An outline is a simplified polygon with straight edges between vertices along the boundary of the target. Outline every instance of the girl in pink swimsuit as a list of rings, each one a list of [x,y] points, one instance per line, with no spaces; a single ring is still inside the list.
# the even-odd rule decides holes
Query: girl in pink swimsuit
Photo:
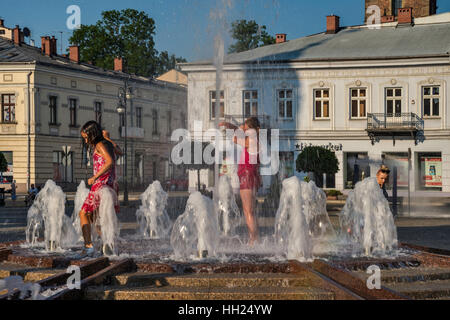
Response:
[[[247,133],[244,139],[233,138],[235,143],[240,144],[244,147],[238,166],[238,175],[240,183],[240,193],[242,201],[244,214],[249,232],[250,239],[249,244],[252,245],[258,240],[258,227],[254,211],[256,199],[256,193],[261,184],[261,179],[259,171],[258,141],[259,135],[260,125],[259,121],[255,116],[246,120],[240,128]],[[218,125],[237,130],[238,128],[232,124],[225,122],[223,122]]]

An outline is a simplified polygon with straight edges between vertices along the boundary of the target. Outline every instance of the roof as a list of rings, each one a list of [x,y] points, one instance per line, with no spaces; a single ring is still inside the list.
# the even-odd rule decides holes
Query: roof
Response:
[[[174,69],[173,69],[158,77],[157,80],[169,82],[187,86],[188,82],[187,77],[187,75]]]
[[[67,57],[57,55],[49,57],[42,53],[40,48],[28,45],[23,43],[19,46],[12,41],[6,38],[0,37],[0,65],[4,63],[34,63],[38,65],[46,66],[78,72],[87,73],[94,75],[113,78],[120,80],[128,79],[137,82],[178,89],[184,88],[182,86],[146,77],[128,74],[123,72],[108,70],[86,63],[77,63],[72,61]]]
[[[448,56],[450,50],[450,17],[442,19],[446,22],[401,26],[397,24],[383,25],[378,29],[370,29],[365,26],[343,28],[337,34],[330,34],[322,33],[300,38],[283,43],[270,45],[239,53],[228,54],[224,59],[224,64],[238,64],[242,63],[269,62],[321,61],[379,59],[402,58],[440,56]],[[183,65],[212,64],[212,61],[200,61]]]

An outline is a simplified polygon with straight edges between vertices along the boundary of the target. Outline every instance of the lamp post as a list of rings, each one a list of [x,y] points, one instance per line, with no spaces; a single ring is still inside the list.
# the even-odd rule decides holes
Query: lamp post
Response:
[[[128,197],[127,170],[127,138],[128,134],[127,129],[127,100],[131,98],[132,94],[132,88],[128,85],[128,79],[124,81],[124,87],[120,87],[118,90],[118,96],[119,102],[117,108],[117,112],[124,117],[124,128],[125,126],[124,143],[125,146],[124,151],[124,205],[127,206],[129,201]]]

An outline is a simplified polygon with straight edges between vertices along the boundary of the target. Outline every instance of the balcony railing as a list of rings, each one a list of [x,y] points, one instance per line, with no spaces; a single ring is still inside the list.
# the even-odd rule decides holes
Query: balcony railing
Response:
[[[418,116],[414,113],[391,113],[393,114],[385,113],[368,113],[368,120],[367,129],[369,130],[386,129],[391,130],[396,129],[403,130],[401,129],[412,130],[417,130],[419,131],[424,129],[424,121]]]
[[[372,144],[380,139],[380,137],[392,137],[395,145],[395,137],[411,137],[415,140],[416,144],[421,137],[423,137],[424,125],[424,120],[414,113],[368,113],[367,118],[367,131],[372,142]]]
[[[246,117],[242,114],[238,115],[226,115],[224,116],[225,120],[226,121],[236,125],[240,125],[243,124],[246,119],[250,117],[254,117],[258,118],[259,122],[260,122],[261,128],[269,128],[270,126],[270,116],[266,115],[250,116]]]

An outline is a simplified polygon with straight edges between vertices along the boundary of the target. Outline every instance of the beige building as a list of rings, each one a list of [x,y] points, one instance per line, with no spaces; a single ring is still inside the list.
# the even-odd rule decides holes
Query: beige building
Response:
[[[15,179],[19,192],[25,191],[29,184],[43,185],[48,179],[52,179],[67,188],[73,189],[78,183],[92,175],[92,167],[88,163],[81,147],[80,129],[83,124],[90,120],[100,121],[103,127],[111,133],[111,137],[124,149],[125,126],[124,117],[117,113],[119,91],[125,87],[125,83],[131,88],[127,95],[128,169],[128,184],[143,187],[155,180],[163,181],[181,176],[183,172],[175,172],[169,161],[171,147],[170,136],[173,129],[185,127],[187,102],[187,89],[183,86],[124,73],[122,60],[116,59],[114,71],[106,70],[87,64],[79,62],[79,51],[77,47],[71,47],[69,56],[57,56],[56,51],[56,38],[42,37],[42,48],[37,48],[23,43],[23,35],[19,28],[17,32],[12,31],[12,40],[0,35],[0,101],[1,105],[0,140],[0,151],[7,157],[10,172],[3,173],[0,187],[9,187],[8,183]],[[123,181],[123,159],[119,159],[117,168],[119,181]]]

